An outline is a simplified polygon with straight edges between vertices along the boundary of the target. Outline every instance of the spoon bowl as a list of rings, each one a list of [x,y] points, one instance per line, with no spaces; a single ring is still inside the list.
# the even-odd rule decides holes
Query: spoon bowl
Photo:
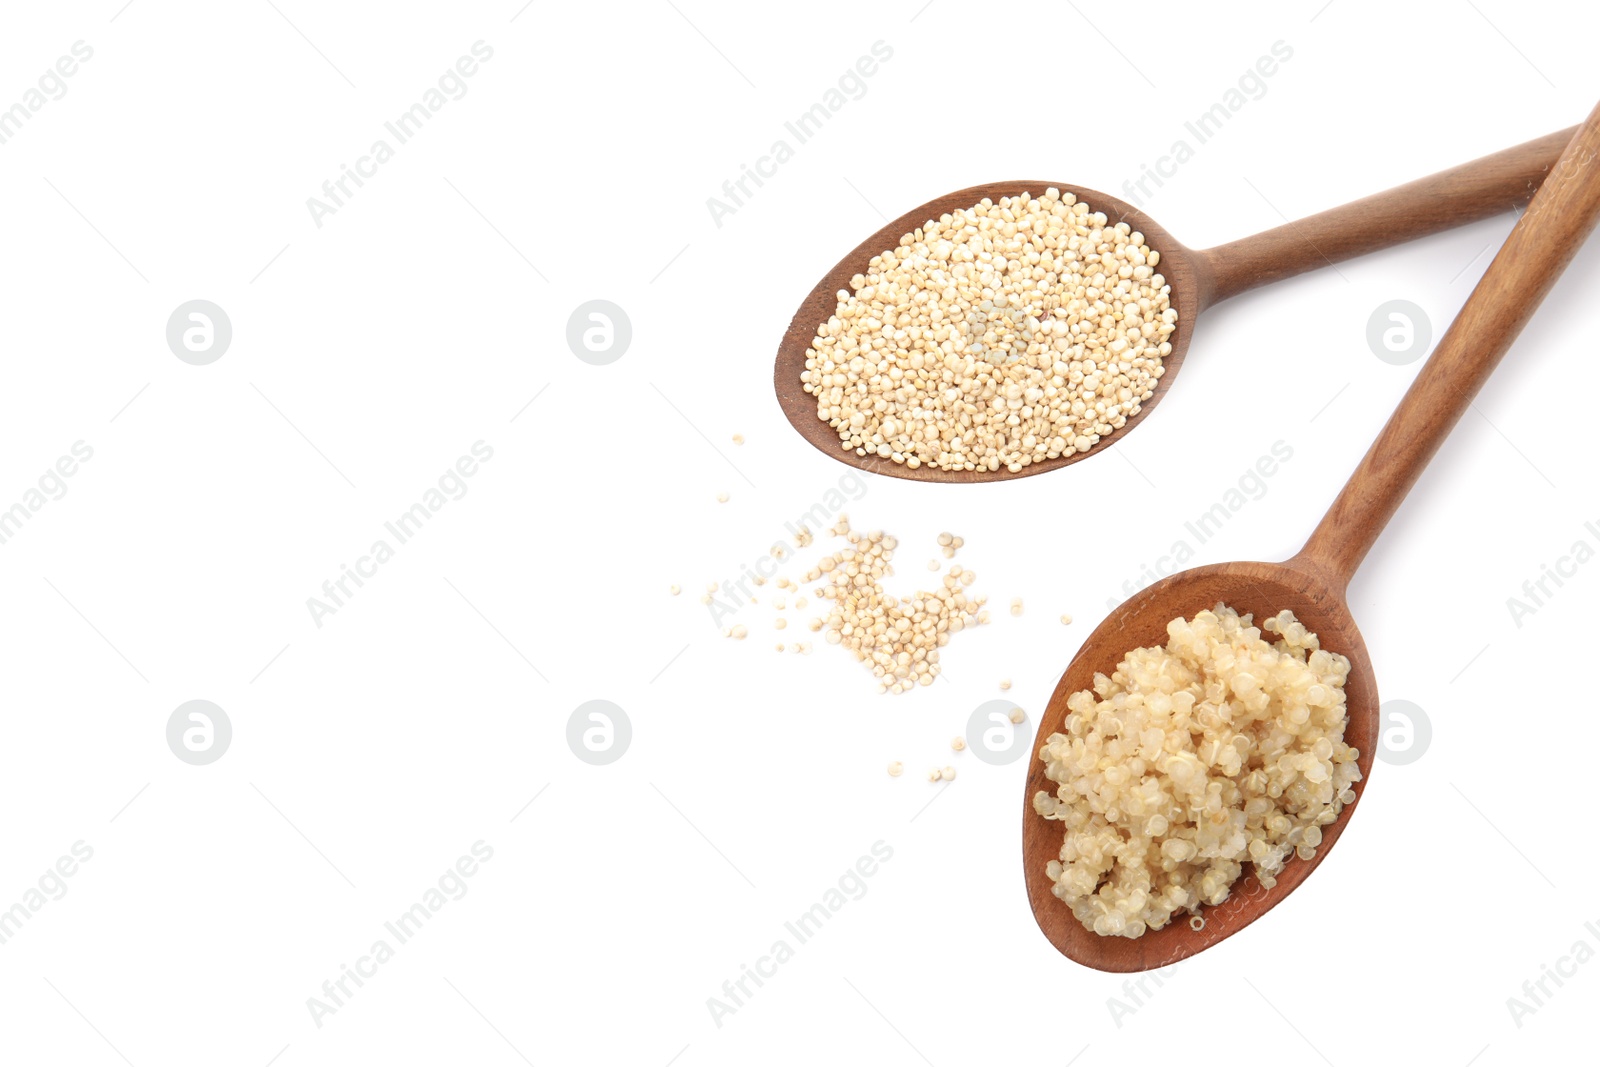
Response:
[[[1326,858],[1352,817],[1369,778],[1379,729],[1379,700],[1366,647],[1346,605],[1341,586],[1310,561],[1298,557],[1285,563],[1233,562],[1195,568],[1167,577],[1135,595],[1093,631],[1066,669],[1041,718],[1034,749],[1035,755],[1052,733],[1064,732],[1070,695],[1093,687],[1095,673],[1110,673],[1129,650],[1167,644],[1167,623],[1225,603],[1258,625],[1286,608],[1319,639],[1322,649],[1344,655],[1351,663],[1345,691],[1348,720],[1343,741],[1357,750],[1361,779],[1351,787],[1357,796],[1323,832],[1313,859],[1289,861],[1270,890],[1261,885],[1248,866],[1224,904],[1203,908],[1204,923],[1196,930],[1187,916],[1177,915],[1164,927],[1133,938],[1097,935],[1082,925],[1066,903],[1056,898],[1045,866],[1060,855],[1064,824],[1035,814],[1031,800],[1041,791],[1054,795],[1058,784],[1048,779],[1043,761],[1030,759],[1023,825],[1023,855],[1028,898],[1043,934],[1059,951],[1076,961],[1104,971],[1129,972],[1164,967],[1203,950],[1238,932],[1273,908]]]
[[[1167,391],[1166,386],[1182,364],[1192,332],[1193,322],[1205,305],[1202,298],[1215,288],[1206,260],[1177,242],[1164,228],[1139,209],[1105,193],[1055,182],[1015,180],[965,188],[921,205],[885,225],[839,261],[806,297],[779,347],[775,370],[775,386],[781,407],[796,430],[816,448],[868,472],[921,481],[978,482],[1035,475],[1077,462],[1137,426]],[[949,212],[972,207],[987,197],[995,202],[1027,192],[1038,198],[1051,186],[1070,194],[1112,220],[1128,223],[1160,257],[1159,269],[1172,289],[1170,300],[1179,315],[1169,340],[1173,351],[1161,360],[1164,370],[1150,398],[1115,433],[1088,452],[1076,452],[1026,465],[1019,471],[946,471],[926,464],[915,469],[876,455],[859,456],[842,448],[837,430],[817,416],[815,399],[804,390],[801,375],[816,329],[835,312],[838,291],[849,290],[851,277],[864,272],[872,258],[898,245],[900,237]]]
[[[924,203],[883,226],[840,260],[805,297],[779,345],[774,368],[775,393],[786,418],[804,439],[833,458],[868,472],[917,481],[967,483],[1023,478],[1067,466],[1099,453],[1137,428],[1167,393],[1184,362],[1196,320],[1210,306],[1249,289],[1513,209],[1529,200],[1576,131],[1574,127],[1260,234],[1203,251],[1187,248],[1144,211],[1109,194],[1059,181],[1012,180],[968,187]],[[1127,222],[1161,258],[1157,269],[1171,287],[1170,303],[1179,312],[1161,376],[1138,412],[1089,450],[1031,462],[1018,470],[943,470],[927,464],[914,468],[887,458],[845,449],[835,428],[818,416],[816,401],[805,389],[800,377],[817,328],[835,312],[840,290],[848,291],[851,277],[866,272],[873,257],[898,246],[901,237],[950,212],[1026,192],[1038,198],[1051,186],[1070,194],[1115,222]]]

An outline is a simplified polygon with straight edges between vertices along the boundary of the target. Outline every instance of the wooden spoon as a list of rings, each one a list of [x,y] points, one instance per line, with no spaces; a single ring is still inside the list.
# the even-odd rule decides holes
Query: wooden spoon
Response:
[[[1321,863],[1344,831],[1369,780],[1379,724],[1379,700],[1369,657],[1344,597],[1351,576],[1445,438],[1600,217],[1600,110],[1598,106],[1566,149],[1398,407],[1300,553],[1283,563],[1237,562],[1200,567],[1166,578],[1128,600],[1095,630],[1066,669],[1041,720],[1034,751],[1065,726],[1068,696],[1091,686],[1095,672],[1108,673],[1133,648],[1165,644],[1167,622],[1224,603],[1261,621],[1287,607],[1330,650],[1348,657],[1346,742],[1360,750],[1357,801],[1326,828],[1313,860],[1291,859],[1271,890],[1264,890],[1247,867],[1225,904],[1203,909],[1203,929],[1195,930],[1184,916],[1137,939],[1095,935],[1080,924],[1067,904],[1055,897],[1045,870],[1062,846],[1063,825],[1035,814],[1032,798],[1041,790],[1055,791],[1040,760],[1033,758],[1024,797],[1023,858],[1028,895],[1040,930],[1062,953],[1083,964],[1105,971],[1126,972],[1166,966],[1230,937],[1277,905]]]
[[[1126,438],[1166,394],[1183,363],[1195,321],[1204,310],[1239,293],[1311,270],[1486,218],[1527,202],[1575,132],[1574,127],[1260,234],[1206,250],[1189,250],[1143,212],[1106,193],[1053,181],[1007,181],[971,187],[934,199],[890,222],[859,245],[827,273],[801,304],[776,353],[775,392],[787,418],[803,438],[831,457],[876,474],[934,482],[979,482],[1031,476],[1074,463]],[[817,328],[835,312],[838,292],[877,255],[898,245],[901,236],[950,211],[1026,192],[1040,197],[1051,186],[1072,194],[1108,217],[1129,223],[1161,257],[1159,269],[1172,288],[1171,301],[1179,316],[1162,378],[1139,412],[1089,451],[1029,464],[1018,471],[945,471],[926,465],[914,469],[888,459],[845,450],[835,429],[817,416],[815,399],[802,388],[801,373]]]

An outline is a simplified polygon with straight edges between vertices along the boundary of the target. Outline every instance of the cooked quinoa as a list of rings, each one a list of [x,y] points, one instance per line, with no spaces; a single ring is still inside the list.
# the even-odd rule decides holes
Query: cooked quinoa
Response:
[[[1054,890],[1084,926],[1097,934],[1135,938],[1166,925],[1174,915],[1224,903],[1247,862],[1269,889],[1291,856],[1312,859],[1326,827],[1355,799],[1358,751],[1345,744],[1347,658],[1327,651],[1287,609],[1255,628],[1250,617],[1219,603],[1213,610],[1169,622],[1167,645],[1129,651],[1110,676],[1096,674],[1093,688],[1072,694],[1064,733],[1052,733],[1038,753],[1056,790],[1034,795],[1034,810],[1065,825],[1062,849],[1046,868]],[[1262,629],[1280,638],[1275,644],[1263,638]]]

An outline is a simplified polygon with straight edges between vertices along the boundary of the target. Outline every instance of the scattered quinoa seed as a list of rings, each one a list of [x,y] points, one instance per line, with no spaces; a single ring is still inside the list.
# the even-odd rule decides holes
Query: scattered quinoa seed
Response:
[[[892,560],[899,541],[883,532],[851,530],[847,516],[841,515],[828,532],[845,542],[844,547],[819,559],[802,577],[805,582],[818,582],[811,590],[824,614],[803,621],[811,633],[821,633],[828,644],[843,646],[876,676],[879,692],[898,694],[931,685],[939,675],[941,650],[955,634],[988,621],[988,613],[980,610],[987,597],[968,592],[977,574],[959,565],[906,597],[887,592],[882,583],[894,574]],[[772,577],[777,589],[793,589],[792,605],[797,611],[808,606],[803,586],[783,575]],[[808,642],[793,642],[786,650],[809,655],[813,647]],[[725,636],[742,640],[748,634],[745,626],[725,629]],[[782,613],[792,598],[774,595],[771,606]],[[771,626],[780,632],[789,626],[786,616],[775,615]],[[749,579],[756,586],[766,585],[767,579],[757,574]],[[955,545],[962,539],[942,534]],[[714,602],[709,592],[703,602]]]
[[[945,766],[939,773],[941,778],[945,781],[953,781],[956,776],[956,769],[952,766]]]
[[[903,764],[899,761],[893,761],[888,764],[887,769],[888,774],[892,777],[898,777],[902,775],[903,771]]]
[[[957,752],[965,750],[967,746],[964,738],[958,735],[951,740],[951,748]]]

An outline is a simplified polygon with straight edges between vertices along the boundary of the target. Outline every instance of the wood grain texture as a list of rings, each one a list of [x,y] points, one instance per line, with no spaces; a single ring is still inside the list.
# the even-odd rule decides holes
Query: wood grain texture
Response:
[[[1199,253],[1210,271],[1214,291],[1203,294],[1202,308],[1256,287],[1506,212],[1529,202],[1579,127],[1573,127],[1265,232]]]
[[[1076,961],[1103,971],[1128,972],[1168,966],[1228,938],[1269,911],[1323,862],[1354,816],[1370,776],[1379,720],[1377,691],[1367,650],[1339,591],[1329,588],[1320,572],[1287,564],[1238,562],[1193,569],[1162,580],[1124,603],[1090,635],[1062,675],[1040,720],[1024,794],[1022,859],[1028,899],[1042,933],[1061,952]],[[1066,903],[1054,897],[1045,865],[1060,854],[1064,824],[1038,816],[1032,807],[1035,793],[1056,791],[1036,754],[1051,734],[1064,731],[1069,696],[1092,687],[1095,673],[1110,673],[1125,654],[1136,648],[1165,645],[1167,624],[1176,617],[1188,617],[1220,603],[1254,616],[1256,624],[1286,608],[1319,637],[1323,648],[1346,655],[1352,665],[1345,690],[1349,720],[1344,740],[1360,751],[1357,762],[1363,779],[1354,786],[1358,799],[1324,830],[1322,843],[1311,861],[1289,860],[1272,890],[1263,890],[1248,866],[1225,904],[1204,909],[1205,929],[1194,931],[1185,916],[1135,939],[1100,936],[1083,927]]]
[[[1144,212],[1109,194],[1059,181],[1019,180],[989,183],[956,191],[911,209],[869,236],[828,271],[801,303],[778,348],[773,384],[781,409],[801,437],[832,458],[870,472],[915,481],[966,483],[1021,478],[1048,472],[1097,454],[1135,430],[1169,391],[1183,365],[1197,318],[1207,307],[1249,289],[1509,210],[1528,201],[1571,136],[1572,130],[1553,134],[1374,196],[1210,250],[1190,250]],[[1027,192],[1040,197],[1052,185],[1142,233],[1150,247],[1161,254],[1160,270],[1172,288],[1171,302],[1180,314],[1162,377],[1140,411],[1091,450],[1031,464],[1020,471],[944,471],[925,465],[916,469],[876,456],[861,457],[842,448],[836,429],[817,417],[815,401],[799,380],[817,327],[834,313],[838,293],[880,253],[898,246],[900,237],[951,211]]]
[[[1040,723],[1023,800],[1023,859],[1026,890],[1038,925],[1052,945],[1077,962],[1105,971],[1122,972],[1164,967],[1219,943],[1268,913],[1327,859],[1353,818],[1369,783],[1379,724],[1379,700],[1371,661],[1344,598],[1350,577],[1426,465],[1600,218],[1600,110],[1598,106],[1575,134],[1422,371],[1301,552],[1284,563],[1224,563],[1183,572],[1155,584],[1120,607],[1091,634],[1059,681]],[[1055,791],[1036,755],[1050,734],[1063,730],[1070,694],[1091,687],[1095,672],[1109,673],[1129,650],[1166,643],[1166,623],[1221,602],[1259,621],[1286,608],[1319,637],[1323,648],[1348,657],[1346,742],[1359,749],[1357,798],[1324,833],[1313,860],[1291,859],[1271,890],[1263,889],[1248,868],[1223,906],[1204,909],[1205,926],[1197,931],[1182,919],[1136,939],[1101,937],[1084,928],[1053,892],[1044,867],[1060,853],[1063,827],[1034,813],[1033,798],[1040,790]]]
[[[1600,158],[1599,106],[1555,166],[1350,479],[1301,553],[1348,580],[1443,442],[1581,246],[1600,218]]]

